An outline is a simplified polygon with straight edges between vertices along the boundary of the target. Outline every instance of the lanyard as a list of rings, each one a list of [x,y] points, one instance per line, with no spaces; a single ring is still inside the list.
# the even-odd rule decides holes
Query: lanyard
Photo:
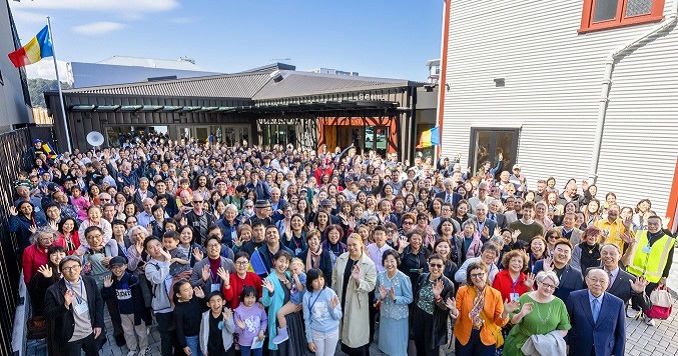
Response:
[[[317,301],[317,300],[324,290],[324,287],[316,296],[314,300],[309,306],[309,313],[312,317],[312,309],[315,304]],[[311,318],[311,324],[313,320]]]
[[[520,274],[517,279],[514,282],[513,280],[512,287],[512,293],[516,293],[516,288],[517,284],[520,279]]]
[[[75,295],[77,303],[80,304],[84,301],[83,300],[74,290],[70,282],[68,281],[66,281],[70,289]],[[80,280],[80,290],[82,294],[83,288],[83,282],[81,277]]]

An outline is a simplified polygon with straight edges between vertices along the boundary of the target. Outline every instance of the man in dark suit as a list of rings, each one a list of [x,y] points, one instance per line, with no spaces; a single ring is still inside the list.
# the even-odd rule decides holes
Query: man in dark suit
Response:
[[[478,203],[475,210],[476,214],[472,219],[476,224],[476,230],[481,233],[481,239],[483,243],[487,241],[490,237],[494,236],[495,230],[497,226],[497,222],[494,221],[487,218],[487,214],[488,208],[484,203]]]
[[[575,228],[576,215],[573,213],[565,213],[563,219],[563,225],[555,228],[560,231],[563,237],[567,239],[571,242],[573,246],[578,244],[581,242],[582,230]]]
[[[452,206],[456,208],[458,201],[462,200],[462,196],[458,193],[454,192],[455,184],[452,178],[446,178],[443,183],[445,190],[435,195],[435,198],[439,198],[448,203],[452,204]]]
[[[560,279],[559,285],[554,294],[557,297],[564,301],[566,301],[571,292],[582,289],[584,284],[581,271],[569,265],[572,251],[572,245],[567,239],[560,239],[556,241],[553,251],[553,257],[547,257],[546,259],[537,261],[535,264],[533,273],[536,275],[540,270],[549,271],[554,270]]]
[[[649,282],[643,277],[636,277],[625,271],[619,268],[620,254],[618,246],[614,244],[606,244],[601,247],[601,257],[602,265],[600,268],[608,274],[610,280],[610,284],[607,289],[607,292],[621,299],[627,306],[630,299],[633,300],[640,306],[642,310],[647,310],[651,308],[651,303],[645,289]],[[630,308],[628,308],[627,317],[633,317],[637,316],[637,312]]]
[[[86,356],[96,356],[102,340],[100,339],[104,334],[103,301],[94,279],[90,277],[80,275],[82,267],[80,259],[75,256],[68,256],[61,260],[59,266],[64,278],[48,288],[45,297],[45,317],[50,324],[49,330],[54,343],[61,351],[54,354],[75,355],[80,355],[82,349]]]
[[[626,338],[625,332],[624,301],[605,291],[609,284],[609,278],[607,273],[600,269],[590,269],[586,277],[587,289],[572,292],[566,302],[566,306],[570,317],[571,328],[568,335],[570,355],[612,355],[617,356],[624,355]]]
[[[500,209],[502,205],[502,201],[498,199],[494,199],[489,203],[488,208],[489,212],[488,213],[488,219],[492,220],[497,222],[497,228],[504,229],[508,227],[508,222],[504,214],[500,213]]]

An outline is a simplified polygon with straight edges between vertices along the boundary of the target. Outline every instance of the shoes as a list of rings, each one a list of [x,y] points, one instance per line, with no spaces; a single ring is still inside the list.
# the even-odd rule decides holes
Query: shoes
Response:
[[[630,308],[628,310],[627,308],[626,317],[634,319],[639,317],[640,311]]]
[[[121,335],[117,335],[114,337],[117,346],[122,346],[126,345],[125,339],[123,334],[119,334]]]
[[[289,338],[286,326],[285,328],[278,328],[277,331],[278,331],[277,336],[273,339],[272,343],[277,345],[282,343],[288,340]]]
[[[653,319],[648,317],[645,317],[645,323],[650,326],[655,326],[655,323]]]
[[[137,351],[135,350],[130,350],[127,354],[127,356],[135,356]]]
[[[140,350],[137,356],[144,356],[148,353],[149,349],[148,347],[145,348]]]

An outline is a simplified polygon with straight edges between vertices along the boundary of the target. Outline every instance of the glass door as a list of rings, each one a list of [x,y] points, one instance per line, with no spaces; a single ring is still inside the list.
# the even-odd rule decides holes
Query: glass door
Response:
[[[471,145],[469,155],[469,164],[474,174],[478,174],[481,167],[485,162],[489,162],[492,168],[496,167],[498,162],[501,161],[501,167],[496,173],[497,177],[502,170],[511,170],[512,165],[516,162],[519,133],[519,129],[489,128],[472,128],[471,133]]]

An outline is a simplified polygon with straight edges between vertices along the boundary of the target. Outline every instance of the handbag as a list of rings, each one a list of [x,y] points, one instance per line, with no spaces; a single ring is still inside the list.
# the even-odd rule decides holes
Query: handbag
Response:
[[[650,300],[653,306],[648,310],[644,313],[650,318],[663,320],[667,319],[671,315],[673,303],[674,302],[669,290],[666,286],[658,286],[650,293]]]
[[[46,322],[43,316],[32,316],[27,321],[27,339],[42,339],[47,337],[47,327]]]

